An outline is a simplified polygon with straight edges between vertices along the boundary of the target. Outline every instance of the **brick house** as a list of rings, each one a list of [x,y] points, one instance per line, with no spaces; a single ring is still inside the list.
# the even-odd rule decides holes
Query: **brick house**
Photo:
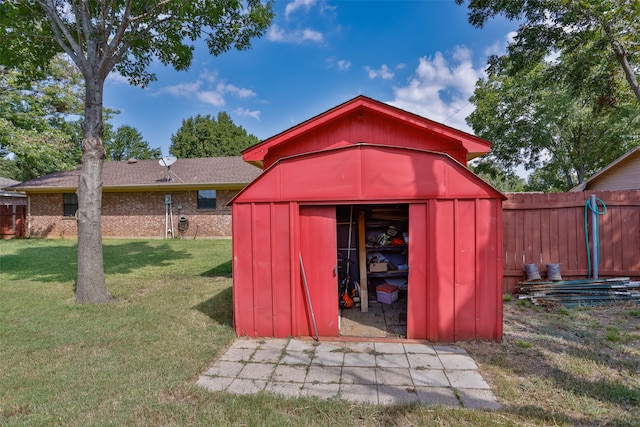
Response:
[[[231,209],[226,203],[261,173],[260,169],[244,162],[241,157],[179,159],[168,168],[160,165],[158,160],[134,160],[104,163],[103,171],[102,232],[103,237],[148,238],[182,237],[187,238],[219,238],[231,236]],[[14,185],[9,189],[24,192],[27,197],[27,237],[40,238],[77,238],[76,213],[78,202],[76,193],[81,166],[71,171],[58,172]]]

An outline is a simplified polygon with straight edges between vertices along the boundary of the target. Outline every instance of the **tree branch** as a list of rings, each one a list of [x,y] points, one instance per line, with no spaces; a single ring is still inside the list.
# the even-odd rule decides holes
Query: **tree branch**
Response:
[[[84,44],[83,38],[83,34],[80,25],[76,25],[76,32],[77,42],[80,47]],[[74,12],[74,16],[80,16],[80,6],[76,0],[72,0],[71,4],[71,8],[72,6]]]
[[[131,10],[132,0],[127,0],[122,18],[115,35],[109,44],[110,49],[112,53],[110,60],[111,68],[119,62],[129,49],[130,43],[128,40],[123,42],[127,29],[132,33],[138,36],[150,32],[159,25],[174,19],[174,15],[165,15],[161,18],[159,12],[162,7],[170,3],[170,0],[165,0],[158,3],[144,13],[136,16],[130,16]],[[144,30],[140,30],[140,22],[147,18],[151,17],[159,15],[146,25]]]
[[[146,9],[145,12],[137,16],[129,18],[131,22],[143,20],[153,16],[160,16],[159,12],[165,5],[169,4],[171,0],[164,0],[159,2],[149,9]],[[152,24],[155,21],[151,21]],[[172,20],[172,16],[170,15],[170,16]]]
[[[87,50],[89,50],[89,45],[96,43],[93,36],[93,30],[91,22],[91,14],[87,0],[81,0],[80,7],[76,15],[76,19],[81,16],[81,22],[76,24],[82,25],[82,30],[84,34],[85,41],[87,45]]]
[[[617,59],[624,71],[626,79],[633,91],[639,104],[640,102],[640,88],[636,77],[631,66],[628,61],[627,51],[619,40],[615,38],[608,22],[604,21],[601,23]]]
[[[109,50],[115,54],[118,50],[118,47],[121,43],[123,39],[127,29],[130,25],[131,21],[129,16],[131,10],[132,0],[127,0],[125,5],[125,9],[121,17],[121,20],[115,33],[113,39],[109,43]]]

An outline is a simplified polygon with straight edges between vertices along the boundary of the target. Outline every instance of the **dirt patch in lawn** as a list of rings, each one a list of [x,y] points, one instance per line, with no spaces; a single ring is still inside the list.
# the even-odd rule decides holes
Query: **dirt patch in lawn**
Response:
[[[504,303],[504,334],[502,343],[472,342],[463,345],[480,366],[483,375],[507,410],[527,424],[534,420],[542,425],[622,425],[637,426],[640,418],[640,305],[634,303],[602,307],[571,309],[559,307],[538,307],[515,299]]]

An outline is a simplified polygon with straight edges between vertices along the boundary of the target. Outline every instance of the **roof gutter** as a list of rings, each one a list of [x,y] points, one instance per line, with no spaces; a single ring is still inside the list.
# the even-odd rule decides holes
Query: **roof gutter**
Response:
[[[219,190],[241,190],[249,183],[217,183],[201,184],[197,185],[193,184],[181,184],[183,183],[169,184],[165,183],[164,184],[140,185],[103,186],[103,192],[121,192],[144,191],[183,191],[208,189]],[[72,187],[13,187],[17,190],[27,193],[36,194],[36,193],[45,194],[71,192],[77,191],[77,186]]]

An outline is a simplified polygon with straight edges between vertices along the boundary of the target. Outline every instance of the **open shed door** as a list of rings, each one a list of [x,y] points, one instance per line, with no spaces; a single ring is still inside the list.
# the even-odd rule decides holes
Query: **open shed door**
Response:
[[[300,206],[300,250],[302,257],[317,328],[319,336],[329,337],[338,336],[338,300],[336,266],[337,262],[336,217],[336,206]],[[300,277],[300,286],[302,298],[299,315],[300,335],[313,336],[315,332],[313,326],[310,308],[307,303],[304,293],[304,283]]]

